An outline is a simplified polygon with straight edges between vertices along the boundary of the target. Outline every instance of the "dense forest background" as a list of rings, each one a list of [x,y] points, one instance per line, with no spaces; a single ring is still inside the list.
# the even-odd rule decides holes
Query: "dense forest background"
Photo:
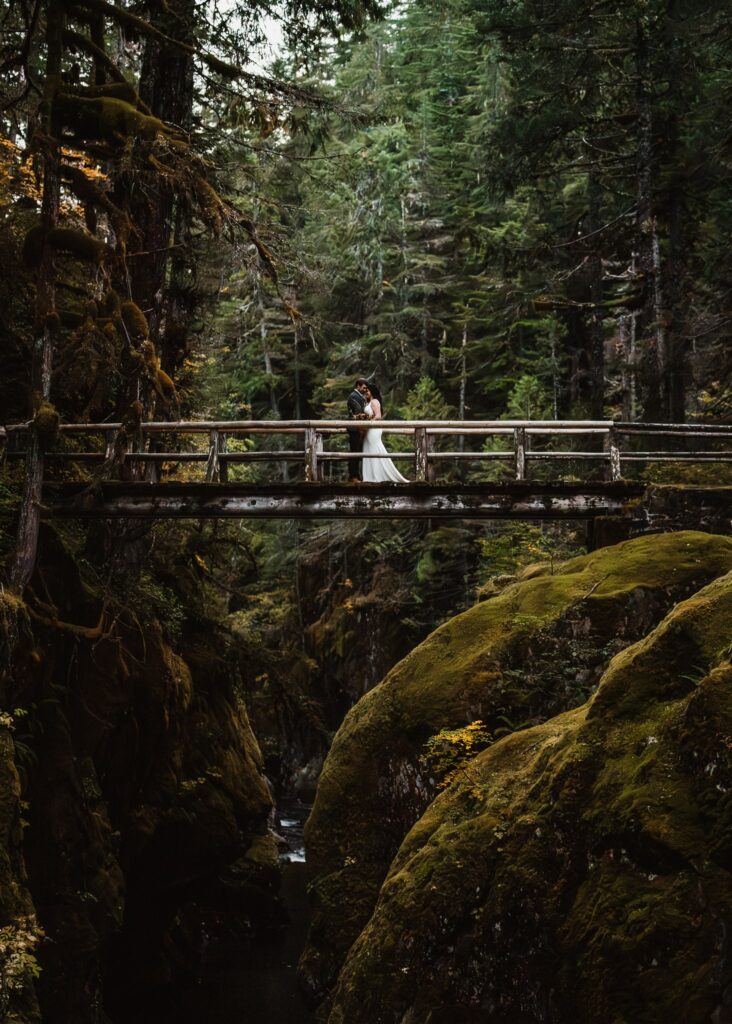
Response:
[[[122,422],[102,475],[119,475],[128,443],[141,419],[338,416],[356,374],[380,381],[388,416],[726,420],[730,412],[730,122],[732,16],[723,2],[470,2],[380,4],[371,2],[197,5],[185,0],[150,5],[102,0],[25,0],[5,6],[2,38],[3,102],[0,196],[3,420],[35,422],[30,468],[9,461],[4,469],[2,546],[16,584],[31,574],[43,451],[57,443],[56,419]],[[498,576],[539,557],[580,550],[585,539],[576,529],[464,525],[435,528],[428,522],[402,526],[198,525],[77,538],[79,557],[112,573],[107,584],[129,599],[132,578],[148,605],[176,629],[193,611],[232,619],[252,650],[250,686],[258,693],[280,674],[286,702],[307,710],[315,679],[332,670],[344,673],[344,696],[329,724],[388,667],[358,645],[366,615],[391,662]],[[235,471],[262,480],[283,472],[258,466]],[[684,470],[653,470],[656,480]],[[20,540],[11,525],[20,508]]]
[[[97,1020],[135,983],[154,986],[201,954],[201,906],[214,932],[236,886],[208,887],[220,864],[244,864],[242,910],[256,938],[276,920],[277,850],[269,831],[274,800],[312,794],[325,754],[348,709],[439,624],[504,587],[532,562],[554,563],[587,547],[584,526],[467,522],[191,522],[43,523],[42,481],[140,478],[127,456],[143,420],[339,417],[357,375],[379,381],[389,418],[522,418],[729,422],[732,411],[732,122],[732,12],[724,0],[334,0],[5,0],[0,5],[0,425],[30,423],[27,445],[10,431],[0,452],[0,767],[8,798],[1,809],[0,953],[17,973],[0,972],[0,1018],[17,1001],[23,1021],[39,1020],[28,978],[36,978],[45,1020]],[[688,463],[626,469],[653,482],[730,483],[728,470]],[[100,462],[60,462],[54,453],[89,449],[83,433],[59,435],[59,422],[115,424]],[[230,467],[231,480],[292,479],[298,468],[258,462]],[[592,675],[567,672],[561,684],[568,708],[586,700]],[[501,735],[535,721],[507,700],[494,710]],[[502,465],[462,461],[460,471],[473,481],[500,478]],[[658,586],[667,598],[681,556],[670,543]],[[166,479],[200,479],[200,462],[167,467]],[[619,630],[651,625],[630,600]],[[276,443],[259,435],[230,442],[248,450]],[[603,471],[567,458],[565,476]],[[536,651],[553,650],[537,625]],[[191,450],[205,451],[203,435],[186,439]],[[601,577],[577,597],[583,608]],[[34,913],[54,941],[42,943]]]

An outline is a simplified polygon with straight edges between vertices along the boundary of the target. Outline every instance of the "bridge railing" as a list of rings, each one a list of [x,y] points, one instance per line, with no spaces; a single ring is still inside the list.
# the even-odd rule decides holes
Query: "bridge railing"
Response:
[[[408,439],[405,450],[388,452],[392,460],[412,464],[415,481],[432,482],[440,464],[470,461],[507,463],[515,480],[526,480],[529,463],[576,461],[603,463],[607,480],[622,480],[623,466],[635,463],[689,462],[698,463],[732,463],[732,425],[642,423],[611,421],[488,420],[484,421],[384,420],[374,423],[359,420],[358,429],[376,429]],[[127,449],[122,458],[135,479],[157,481],[165,464],[201,463],[205,468],[203,478],[209,482],[225,482],[230,465],[263,463],[300,463],[306,482],[321,481],[326,464],[381,456],[326,449],[326,442],[355,428],[354,420],[264,420],[252,421],[143,422],[127,442]],[[56,449],[45,456],[54,463],[101,463],[113,460],[120,435],[121,423],[63,423],[59,429],[62,437],[74,438],[99,437],[101,444],[92,451]],[[0,426],[0,442],[6,441],[8,458],[23,458],[23,439],[28,433],[29,423]],[[500,449],[465,450],[462,443],[457,450],[436,450],[437,441],[453,438],[503,439]],[[230,450],[229,441],[251,439],[262,435],[296,443],[273,450]],[[181,439],[204,434],[208,443],[200,450],[159,450],[159,440]],[[540,443],[588,440],[579,451],[535,446]],[[704,449],[698,442],[728,442],[721,450]],[[681,450],[668,446],[671,440],[686,446]],[[645,448],[636,447],[642,438]]]

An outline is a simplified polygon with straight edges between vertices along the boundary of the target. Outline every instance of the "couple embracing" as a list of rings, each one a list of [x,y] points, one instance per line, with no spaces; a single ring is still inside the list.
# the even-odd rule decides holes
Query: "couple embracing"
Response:
[[[356,427],[348,430],[350,450],[354,456],[348,463],[349,471],[349,482],[361,482],[376,483],[380,482],[407,483],[407,479],[394,466],[381,439],[382,431],[374,427],[366,429]],[[367,421],[382,420],[384,413],[381,392],[376,384],[363,378],[359,378],[347,400],[348,418],[352,420]],[[359,458],[358,455],[375,455],[384,457],[370,458]]]

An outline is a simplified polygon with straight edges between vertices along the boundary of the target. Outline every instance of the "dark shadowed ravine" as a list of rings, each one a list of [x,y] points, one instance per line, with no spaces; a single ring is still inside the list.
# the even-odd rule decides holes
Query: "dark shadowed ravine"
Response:
[[[287,923],[282,930],[263,940],[232,942],[216,957],[215,962],[201,967],[196,977],[165,990],[131,1010],[125,1018],[125,1024],[232,1024],[308,1024],[315,1018],[303,1000],[296,978],[297,963],[305,942],[309,915],[307,889],[309,871],[304,857],[303,826],[310,808],[302,803],[281,806],[277,833],[287,841],[288,849],[282,856],[281,902],[287,916]]]

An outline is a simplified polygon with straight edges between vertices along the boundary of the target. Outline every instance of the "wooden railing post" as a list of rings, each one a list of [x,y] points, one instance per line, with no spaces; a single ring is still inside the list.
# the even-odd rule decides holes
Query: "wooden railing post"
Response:
[[[220,478],[219,443],[219,434],[218,430],[211,430],[209,434],[209,447],[208,458],[206,468],[206,482],[210,483],[219,482]]]
[[[415,466],[416,472],[415,477],[417,481],[426,481],[428,477],[428,446],[427,429],[424,427],[416,427],[414,435],[415,445]]]
[[[515,476],[516,480],[526,480],[526,430],[524,426],[514,428],[513,436],[514,444],[514,454]]]
[[[309,427],[305,431],[305,456],[306,464],[305,469],[306,481],[311,482],[315,482],[322,479],[322,465],[319,461],[318,456],[323,450],[323,437],[315,428]]]
[[[142,451],[143,447],[143,434],[141,424],[133,432],[128,445],[128,453],[130,464],[130,471],[132,480],[138,480],[144,476],[144,464],[138,460],[134,460],[134,454]]]
[[[219,481],[222,482],[227,482],[228,478],[228,463],[226,459],[221,457],[221,456],[226,454],[227,448],[227,435],[224,433],[219,433],[218,438],[218,459]]]
[[[142,474],[147,483],[159,483],[161,478],[162,464],[152,459],[143,463],[141,467]],[[152,433],[149,438],[147,450],[150,454],[156,453],[159,449],[159,444],[158,437]],[[144,450],[144,441],[141,449]]]
[[[610,426],[603,440],[605,450],[608,456],[609,463],[608,474],[610,481],[617,481],[622,478],[620,452],[618,444],[618,437],[614,427]]]

